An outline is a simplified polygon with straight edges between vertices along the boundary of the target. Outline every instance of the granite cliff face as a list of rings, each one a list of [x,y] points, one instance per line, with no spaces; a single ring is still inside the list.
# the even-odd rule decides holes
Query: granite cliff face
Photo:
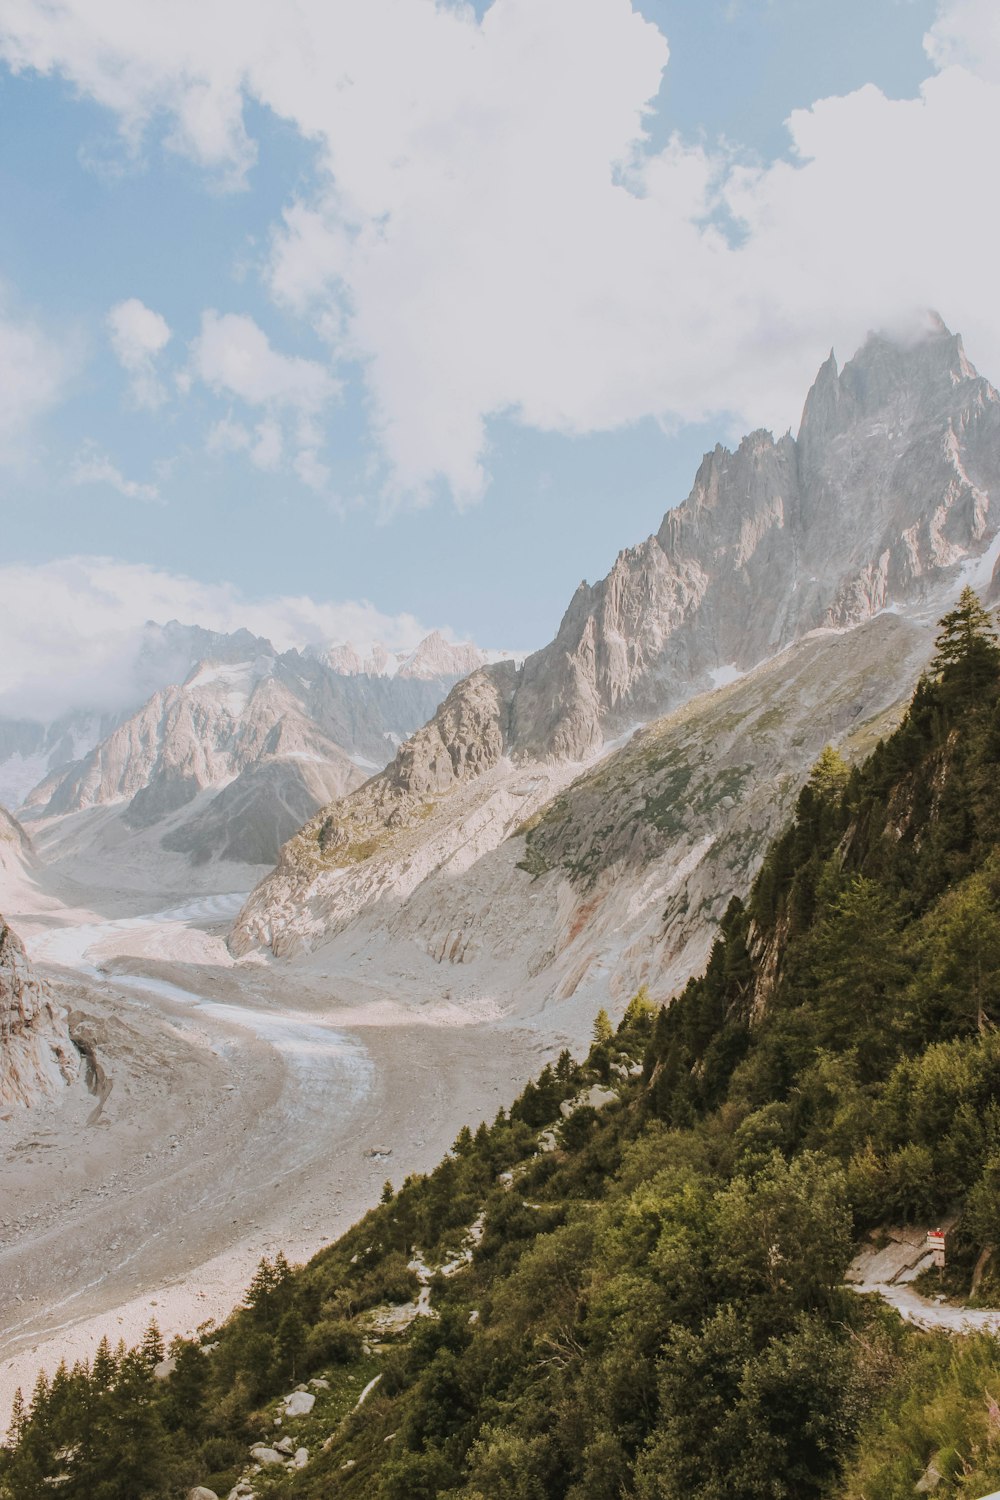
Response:
[[[685,867],[685,890],[701,868],[722,891],[747,884],[753,868],[719,863],[718,830],[694,816],[679,846],[656,853],[630,822],[598,817],[602,792],[586,817],[576,815],[572,872],[534,837],[523,861],[507,859],[512,834],[539,815],[551,829],[551,802],[630,730],[757,668],[775,713],[798,727],[778,743],[780,762],[759,748],[760,702],[740,739],[740,798],[756,808],[761,839],[773,830],[756,794],[768,786],[767,804],[781,817],[788,799],[773,792],[780,763],[784,792],[793,796],[819,749],[815,728],[838,740],[906,695],[931,648],[926,622],[959,581],[960,565],[990,577],[1000,522],[1000,396],[968,363],[959,339],[937,324],[923,341],[906,348],[874,335],[840,372],[831,355],[806,400],[798,438],[754,432],[733,452],[719,446],[704,458],[688,500],[667,513],[657,534],[620,555],[604,581],[577,589],[553,642],[522,664],[481,668],[456,686],[431,721],[401,749],[392,765],[353,794],[318,813],[284,849],[276,872],[253,893],[234,929],[230,945],[237,954],[262,946],[277,954],[346,951],[372,921],[422,952],[430,910],[450,911],[503,853],[509,890],[490,889],[493,911],[507,910],[508,941],[517,946],[544,902],[531,877],[544,875],[560,912],[582,922],[579,871],[594,868],[633,892],[606,935],[618,953],[639,930],[659,958],[645,978],[673,984],[707,931],[705,910],[695,924],[644,916],[643,879],[662,896],[661,860]],[[540,1000],[574,992],[569,977],[553,968],[558,945],[549,933],[530,961],[552,981],[536,987]],[[616,795],[625,807],[666,796],[640,776],[629,795],[625,778]],[[466,938],[441,936],[437,919],[431,950],[467,952]],[[699,753],[695,741],[684,743],[684,764],[695,777]],[[715,695],[706,698],[698,734],[708,734]],[[799,672],[798,661],[825,662],[821,671]],[[716,748],[705,740],[700,757],[712,765]],[[730,690],[738,703],[752,688],[738,683]],[[838,642],[817,655],[816,640]],[[895,610],[912,623],[892,623]]]
[[[20,940],[0,915],[0,1106],[30,1105],[42,1096],[51,1094],[74,1078],[78,1070],[78,1056],[70,1039],[65,1019],[31,968]]]

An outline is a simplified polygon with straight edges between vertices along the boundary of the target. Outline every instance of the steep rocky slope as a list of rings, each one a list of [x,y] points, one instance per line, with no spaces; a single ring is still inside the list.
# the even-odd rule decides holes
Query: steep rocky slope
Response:
[[[462,681],[384,773],[319,815],[287,846],[275,874],[255,891],[234,928],[230,946],[241,955],[261,946],[281,956],[333,942],[346,955],[346,930],[369,923],[420,948],[431,923],[448,954],[468,952],[461,920],[449,944],[440,925],[481,887],[538,972],[552,967],[564,914],[593,930],[568,889],[550,910],[540,889],[524,897],[504,841],[618,737],[717,684],[775,659],[777,675],[760,678],[775,716],[798,727],[770,753],[750,721],[737,736],[741,766],[721,763],[711,710],[684,745],[677,800],[689,796],[698,763],[711,767],[706,794],[711,804],[715,775],[731,778],[749,807],[774,796],[776,767],[781,764],[790,793],[823,743],[906,695],[930,646],[919,625],[895,625],[885,611],[901,611],[916,621],[958,584],[963,563],[989,577],[996,550],[1000,488],[1000,396],[968,363],[959,338],[937,323],[920,343],[904,347],[874,335],[840,372],[831,354],[808,396],[798,437],[751,433],[733,453],[719,446],[704,458],[689,499],[666,515],[657,535],[621,554],[605,580],[578,588],[554,641],[522,665],[488,666]],[[608,925],[608,941],[628,950],[633,939],[657,953],[644,976],[668,986],[701,956],[705,918],[654,920],[637,888],[659,859],[643,841],[629,855],[635,892]],[[683,890],[719,831],[693,817],[682,843],[661,858],[684,867]],[[591,853],[579,847],[572,862],[585,870],[591,857],[611,869],[604,823],[588,818]],[[823,668],[798,678],[798,662],[818,661],[816,644],[778,655],[817,629],[848,632],[826,640]],[[535,986],[542,998],[575,990],[580,982],[566,969]],[[710,873],[719,888],[746,885],[753,855],[726,883]],[[494,859],[507,862],[507,884],[483,873]],[[663,895],[661,870],[650,878],[650,903]],[[529,857],[550,861],[539,833]],[[756,691],[753,683],[732,689],[735,702]],[[759,826],[757,848],[774,824]],[[427,885],[427,912],[415,893]],[[753,832],[734,821],[735,838]],[[844,712],[843,692],[858,711]],[[478,993],[499,993],[490,980]]]
[[[30,866],[34,857],[30,839],[21,824],[0,805],[0,876],[16,878],[22,876]]]
[[[20,940],[0,915],[0,1106],[30,1105],[43,1095],[52,1093],[76,1076],[78,1058],[69,1036],[65,1019],[31,968]]]
[[[704,961],[714,925],[733,891],[745,891],[764,851],[825,743],[838,742],[848,754],[861,753],[896,718],[932,647],[929,625],[885,613],[852,631],[817,631],[738,681],[698,698],[651,724],[586,768],[571,762],[520,762],[499,753],[488,767],[443,793],[435,789],[431,768],[444,752],[420,756],[420,791],[399,786],[400,763],[334,809],[316,815],[285,848],[278,869],[250,898],[229,941],[238,956],[262,947],[333,976],[367,975],[414,1000],[442,992],[474,1013],[532,1013],[557,1000],[569,1034],[584,1036],[599,1005],[626,1000],[643,983],[662,999]],[[410,749],[433,738],[429,725]]]

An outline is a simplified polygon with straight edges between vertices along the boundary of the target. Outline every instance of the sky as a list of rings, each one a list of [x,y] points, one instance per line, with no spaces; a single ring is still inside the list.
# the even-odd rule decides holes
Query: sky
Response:
[[[347,637],[408,647],[430,627],[495,648],[525,651],[549,640],[580,578],[597,579],[688,493],[702,452],[758,426],[795,431],[808,384],[831,347],[847,359],[871,327],[913,331],[931,306],[958,330],[983,373],[1000,378],[994,143],[1000,131],[1000,7],[992,0],[507,0],[297,0],[6,0],[0,12],[0,643],[0,711],[14,712],[40,676],[57,686],[66,639],[99,662],[119,662],[121,638],[148,617],[270,632],[279,646]]]

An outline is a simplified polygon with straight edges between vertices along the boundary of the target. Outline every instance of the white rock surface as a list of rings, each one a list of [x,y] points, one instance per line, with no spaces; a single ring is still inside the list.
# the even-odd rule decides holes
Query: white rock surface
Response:
[[[257,1443],[250,1451],[252,1459],[263,1468],[281,1465],[285,1462],[285,1457],[273,1448]]]
[[[303,1390],[297,1390],[284,1397],[283,1402],[285,1417],[292,1418],[306,1415],[311,1412],[316,1400],[315,1395],[311,1392]]]

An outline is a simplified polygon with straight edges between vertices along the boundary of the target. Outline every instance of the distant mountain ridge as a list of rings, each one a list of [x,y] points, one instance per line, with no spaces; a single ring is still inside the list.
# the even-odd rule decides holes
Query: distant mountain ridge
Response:
[[[358,658],[351,648],[277,652],[269,641],[244,630],[224,636],[172,623],[166,627],[148,627],[142,654],[142,675],[172,673],[178,680],[159,687],[136,710],[106,725],[100,739],[68,763],[58,762],[25,796],[25,815],[33,819],[71,815],[120,805],[123,824],[132,831],[163,825],[163,847],[197,860],[221,859],[259,865],[273,863],[282,843],[321,805],[353,789],[386,764],[402,740],[430,716],[468,663],[480,666],[488,656],[468,643],[456,646],[435,631],[389,669],[375,673],[347,671]],[[74,743],[66,731],[58,746]]]
[[[363,676],[427,680],[462,677],[477,669],[490,663],[513,658],[513,653],[482,650],[471,642],[452,643],[439,630],[429,633],[413,650],[390,650],[377,641],[362,645],[351,642],[334,642],[325,646],[308,648],[306,654],[316,656],[338,674],[349,676]]]

